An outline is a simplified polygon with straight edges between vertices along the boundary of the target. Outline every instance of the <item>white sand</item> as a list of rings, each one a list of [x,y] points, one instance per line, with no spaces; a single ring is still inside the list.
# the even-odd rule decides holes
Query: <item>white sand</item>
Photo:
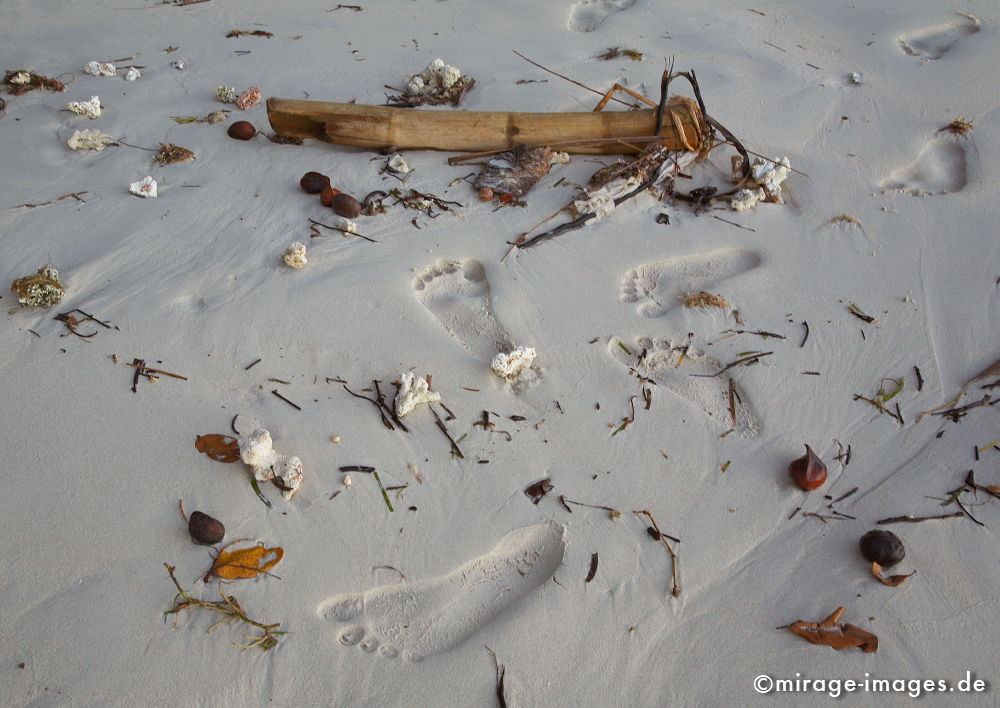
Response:
[[[998,437],[994,408],[973,409],[960,423],[915,415],[952,397],[963,382],[1000,357],[996,177],[1000,139],[998,8],[991,0],[767,3],[753,6],[643,0],[479,3],[358,0],[362,13],[314,2],[207,2],[180,9],[140,0],[45,3],[11,0],[0,5],[0,68],[63,76],[68,90],[9,96],[0,124],[0,220],[5,284],[48,263],[60,272],[68,297],[51,310],[22,309],[7,291],[0,349],[4,473],[0,597],[0,695],[8,705],[496,705],[491,647],[505,667],[510,705],[740,705],[755,700],[753,677],[963,679],[967,670],[995,684],[1000,506],[962,495],[985,529],[963,518],[893,526],[908,548],[898,572],[918,572],[897,590],[874,582],[856,541],[882,517],[957,511],[938,502],[974,468],[980,484],[999,484],[995,451],[972,452]],[[403,185],[378,173],[386,158],[311,141],[300,147],[227,138],[228,123],[243,118],[270,133],[263,105],[244,113],[216,101],[216,86],[260,87],[262,95],[375,104],[438,56],[476,79],[466,110],[589,111],[598,97],[523,62],[511,49],[602,91],[618,81],[655,98],[665,56],[698,73],[708,110],[757,153],[792,159],[782,206],[701,213],[640,195],[601,221],[500,261],[515,236],[569,201],[598,165],[583,156],[555,169],[526,196],[528,207],[494,210],[458,179],[475,168],[446,166],[446,154],[406,152],[409,186],[465,205],[434,220],[400,207],[356,222],[377,244],[329,232],[310,240],[309,217],[334,225],[338,218],[297,187],[302,173],[319,169],[352,195]],[[270,652],[236,649],[240,630],[195,609],[164,623],[174,595],[163,561],[196,597],[217,600],[216,586],[200,581],[212,558],[189,541],[177,500],[224,521],[228,540],[247,537],[286,549],[276,575],[227,585],[250,615],[290,630]],[[193,449],[196,435],[227,432],[235,414],[240,434],[266,427],[277,449],[303,459],[305,480],[291,502],[265,483],[270,510],[251,492],[246,466],[214,462]],[[427,374],[456,418],[446,424],[466,456],[456,461],[425,405],[406,417],[409,433],[387,430],[370,404],[350,397],[332,377],[358,390],[395,376]],[[774,627],[827,616],[843,604],[846,620],[880,636],[876,655],[814,646]],[[727,377],[682,381],[670,362],[690,334],[704,370],[754,349],[774,354],[730,372],[743,400],[740,434],[728,435]],[[144,148],[172,142],[198,154],[190,163],[151,167],[152,153],[123,147],[75,153],[65,143],[75,130],[96,129]],[[516,391],[489,373],[493,344],[537,348],[537,378]],[[827,462],[831,477],[820,490],[804,496],[785,473],[806,442]],[[680,598],[669,596],[670,561],[630,510],[650,509],[665,532],[680,537]],[[882,377],[906,377],[899,403],[905,426],[852,397],[875,394]],[[649,411],[614,342],[651,350],[643,373],[657,381]],[[742,313],[742,328],[728,312],[679,308],[674,299],[693,288],[721,294]],[[361,602],[360,637],[320,616],[338,596]],[[731,153],[721,147],[681,190],[723,178]],[[189,379],[163,378],[130,391],[135,357]],[[115,330],[82,322],[77,339],[53,315],[75,308],[105,319]],[[390,491],[390,514],[371,475],[357,472],[345,489],[341,465],[373,465]],[[296,271],[282,264],[282,251],[294,240],[308,244],[308,266]],[[133,56],[114,78],[88,76],[84,64]],[[795,509],[829,515],[828,500],[860,488],[835,508],[857,520],[790,516]],[[95,121],[63,110],[96,94],[105,108]],[[226,123],[178,125],[169,116],[198,116],[232,108]],[[157,199],[136,199],[128,186],[149,174],[159,183]],[[545,476],[555,487],[536,507],[521,492]],[[964,138],[935,132],[960,114],[975,124]],[[612,46],[641,50],[642,61],[593,59]],[[624,511],[616,521],[599,509],[560,506],[557,495]],[[484,409],[512,438],[474,426]],[[731,328],[781,333],[786,340],[722,334]],[[857,693],[850,699],[867,705],[910,698]],[[224,38],[236,29],[272,31],[274,38]],[[783,693],[768,699],[795,706],[813,697]],[[635,421],[612,438],[635,395]],[[851,302],[877,319],[867,325],[846,311]],[[840,465],[836,439],[853,450],[849,467]],[[585,584],[592,553],[600,554],[596,578]],[[143,67],[136,82],[121,79],[131,64]],[[85,191],[47,206],[11,209]]]

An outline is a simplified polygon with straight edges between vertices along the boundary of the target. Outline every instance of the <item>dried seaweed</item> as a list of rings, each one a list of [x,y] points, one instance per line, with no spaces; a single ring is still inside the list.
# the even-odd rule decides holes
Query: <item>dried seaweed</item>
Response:
[[[635,61],[642,61],[643,57],[643,54],[637,50],[631,49],[622,49],[618,47],[613,47],[607,49],[604,53],[600,54],[595,57],[596,59],[605,61],[614,59],[625,56]]]
[[[159,166],[162,166],[190,161],[196,157],[195,153],[189,149],[168,143],[163,143],[153,159],[153,163]]]
[[[480,195],[486,201],[496,196],[510,195],[518,198],[528,192],[551,169],[552,149],[547,147],[539,147],[519,146],[519,147],[495,154],[484,164],[474,183],[474,187],[480,191]],[[490,190],[488,194],[482,190]]]
[[[227,38],[244,37],[258,37],[269,38],[273,37],[273,33],[268,32],[261,30],[249,31],[245,30],[233,29],[226,36]]]
[[[2,83],[7,86],[7,92],[12,95],[19,96],[32,91],[46,89],[59,92],[65,91],[66,85],[55,78],[49,77],[26,70],[6,71]]]
[[[722,295],[713,294],[703,291],[698,292],[685,295],[682,299],[683,305],[688,308],[700,308],[715,307],[721,309],[730,309],[731,305],[725,299]]]

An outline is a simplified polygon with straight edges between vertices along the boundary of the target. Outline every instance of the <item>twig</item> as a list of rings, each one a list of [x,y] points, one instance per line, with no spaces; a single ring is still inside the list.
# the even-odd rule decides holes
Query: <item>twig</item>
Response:
[[[337,227],[327,225],[310,218],[307,220],[313,225],[310,229],[310,236],[313,238],[318,237],[321,235],[315,227],[319,226],[331,230],[337,231],[346,236],[356,236],[373,243],[378,243],[378,241],[362,234]]]
[[[621,516],[621,512],[618,510],[609,506],[597,505],[570,500],[563,495],[559,495],[558,499],[571,514],[572,512],[568,505],[570,504],[604,510],[609,512],[609,518],[616,519]]]
[[[667,541],[667,536],[661,532],[652,514],[647,510],[633,510],[633,514],[637,516],[646,516],[650,521],[657,534],[659,539],[667,550],[672,560],[671,570],[672,578],[672,589],[671,593],[673,597],[680,597],[680,586],[677,578],[678,564],[678,557]]]
[[[938,415],[946,417],[957,423],[960,419],[966,415],[969,410],[986,405],[991,406],[998,402],[992,400],[990,395],[986,394],[984,398],[964,406],[952,408],[944,410],[932,412],[931,415]]]
[[[932,520],[960,517],[965,515],[960,511],[955,513],[920,517],[915,517],[911,515],[906,515],[886,518],[874,522],[879,525],[883,525],[897,523],[913,523]]]
[[[452,453],[459,458],[464,459],[464,455],[460,449],[456,441],[452,437],[448,431],[446,426],[432,405],[429,407],[433,415],[434,415],[437,426],[447,438],[451,446]]]
[[[877,409],[882,413],[884,413],[897,420],[901,425],[905,424],[900,414],[897,412],[892,411],[886,408],[879,402],[875,400],[856,393],[853,400],[859,400],[867,402]]]
[[[88,194],[90,192],[84,191],[65,194],[55,199],[41,203],[25,203],[9,207],[9,209],[28,208],[36,208],[50,205],[68,198],[72,198],[82,203],[86,203],[86,201],[82,199],[80,195]]]
[[[804,336],[800,344],[800,348],[803,348],[809,336],[810,332],[808,322],[804,321],[801,323],[805,329]]]
[[[756,233],[755,229],[741,225],[737,223],[723,218],[716,215],[712,215],[712,217],[723,222],[734,226],[741,229]]]
[[[392,512],[394,511],[385,488],[382,483],[379,476],[378,471],[373,469],[372,474],[374,478],[378,485],[389,511]]]
[[[538,63],[529,59],[515,50],[512,50],[515,54],[529,63],[545,71],[598,95],[604,97],[603,93],[545,67]],[[611,100],[615,101],[631,108],[640,108],[640,106],[612,97]]]
[[[689,376],[715,378],[731,368],[741,365],[750,365],[756,363],[762,357],[773,354],[773,352],[763,352],[749,355],[741,358],[729,364],[715,374],[691,374]]]
[[[495,692],[498,700],[499,708],[507,708],[508,705],[505,696],[505,689],[504,687],[506,666],[499,664],[495,652],[486,645],[486,649],[491,655],[495,665],[495,679],[496,685]]]
[[[277,631],[281,623],[266,624],[250,619],[246,614],[235,597],[223,595],[220,582],[219,591],[222,601],[209,602],[194,598],[185,591],[174,576],[176,568],[168,563],[164,562],[163,566],[167,569],[171,580],[178,591],[173,608],[164,612],[164,616],[178,613],[183,610],[195,607],[200,607],[226,616],[210,628],[209,632],[227,622],[237,619],[261,630],[260,636],[244,635],[247,639],[251,640],[249,644],[235,644],[244,649],[255,647],[259,647],[264,650],[269,650],[279,643],[278,635],[285,635],[287,631]]]
[[[249,370],[258,364],[263,360],[259,358],[247,366],[246,366],[244,371]]]
[[[598,566],[598,553],[594,552],[591,557],[590,568],[587,576],[584,583],[588,583],[592,581],[596,575],[597,570]]]
[[[395,430],[394,426],[386,416],[382,405],[377,400],[351,391],[346,384],[342,384],[344,390],[354,397],[368,401],[375,406],[385,427],[389,430]]]
[[[150,374],[158,374],[187,381],[189,379],[184,376],[153,368],[146,367],[144,361],[145,360],[135,360],[141,363],[137,363],[125,364],[128,366],[137,368],[137,375],[147,376]]]
[[[277,397],[290,405],[301,412],[302,408],[279,393],[277,389],[271,391],[271,393]]]

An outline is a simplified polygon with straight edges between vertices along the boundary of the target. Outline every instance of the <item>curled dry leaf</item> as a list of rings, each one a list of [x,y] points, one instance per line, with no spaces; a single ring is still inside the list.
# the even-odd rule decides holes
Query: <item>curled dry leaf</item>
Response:
[[[278,564],[282,559],[284,551],[282,547],[266,548],[262,543],[248,548],[241,548],[229,550],[234,544],[239,543],[248,539],[239,539],[228,544],[220,551],[206,577],[213,576],[228,580],[252,578],[261,573],[266,573]]]
[[[901,574],[886,576],[882,575],[884,568],[877,562],[873,561],[871,569],[872,574],[878,581],[887,586],[892,587],[898,587],[916,572],[908,574]]]
[[[814,644],[825,645],[838,650],[856,647],[867,653],[877,652],[878,644],[877,636],[849,623],[840,624],[839,620],[845,611],[846,607],[838,607],[830,616],[818,623],[799,620],[788,626],[788,630]]]
[[[524,490],[524,494],[529,497],[532,502],[537,505],[546,494],[553,489],[550,478],[545,478],[530,485]]]
[[[164,143],[156,154],[153,159],[153,163],[161,166],[189,161],[195,158],[195,153],[188,149],[168,143]]]
[[[197,450],[207,455],[213,460],[226,463],[232,463],[238,461],[240,458],[238,443],[237,439],[227,435],[215,434],[208,434],[197,437],[195,446]]]

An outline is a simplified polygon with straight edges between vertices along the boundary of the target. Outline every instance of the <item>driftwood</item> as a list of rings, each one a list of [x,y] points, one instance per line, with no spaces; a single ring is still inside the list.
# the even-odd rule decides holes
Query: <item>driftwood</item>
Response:
[[[429,149],[460,152],[505,150],[519,145],[546,146],[578,154],[638,154],[652,141],[670,150],[703,150],[705,140],[705,119],[698,104],[687,97],[673,96],[665,104],[665,119],[660,137],[656,139],[657,109],[630,111],[538,113],[430,110],[271,98],[267,100],[268,119],[278,136],[317,139],[335,144],[375,149],[393,146],[398,149]]]

